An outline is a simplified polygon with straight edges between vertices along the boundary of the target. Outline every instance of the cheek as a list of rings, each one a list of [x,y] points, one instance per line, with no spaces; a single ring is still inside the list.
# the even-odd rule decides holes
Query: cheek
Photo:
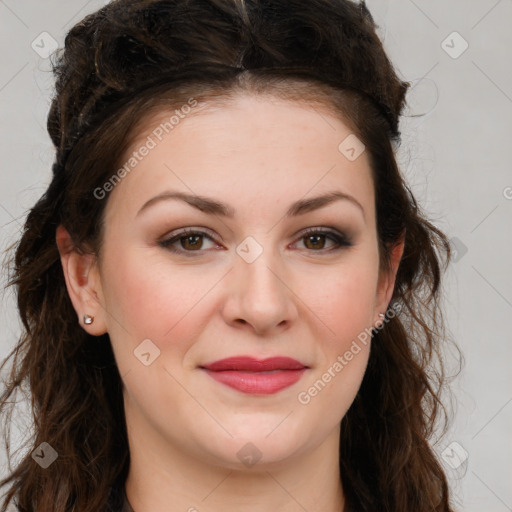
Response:
[[[316,304],[312,308],[329,330],[324,330],[329,334],[317,336],[316,343],[318,364],[310,378],[301,388],[297,397],[299,404],[310,417],[323,417],[322,432],[326,432],[340,422],[356,396],[364,376],[369,356],[371,343],[371,328],[373,317],[373,307],[375,298],[376,274],[369,265],[354,265],[327,282],[322,289],[322,293],[316,295]]]
[[[157,273],[154,268],[147,264],[135,255],[127,253],[124,257],[117,260],[112,259],[109,266],[108,283],[106,298],[108,305],[116,312],[130,334],[134,336],[138,333],[147,337],[150,335],[157,336],[166,323],[171,328],[178,304],[180,285],[179,276],[175,276],[172,282],[167,278]],[[151,332],[146,332],[147,327],[152,325]]]
[[[319,364],[306,387],[301,388],[304,393],[299,399],[300,404],[306,404],[313,400],[312,409],[318,408],[318,413],[326,413],[325,407],[331,408],[332,420],[337,422],[344,415],[356,395],[365,372],[370,350],[371,336],[378,271],[378,260],[373,253],[364,254],[360,253],[336,271],[329,274],[329,279],[324,278],[319,292],[313,295],[310,290],[319,289],[319,283],[313,288],[315,279],[309,278],[302,291],[305,297],[308,288],[311,308],[327,328],[322,330],[323,335],[317,335],[317,360]]]
[[[341,267],[335,271],[331,270],[323,276],[315,276],[303,281],[301,297],[307,297],[308,305],[329,329],[332,338],[343,344],[352,336],[356,336],[362,330],[373,323],[374,305],[376,296],[377,276],[376,267],[377,263],[363,258],[354,258],[355,263]],[[314,294],[311,290],[317,290]]]
[[[150,261],[144,251],[127,251],[119,258],[113,250],[105,263],[106,286],[104,286],[107,314],[108,330],[114,344],[123,343],[123,352],[129,353],[145,339],[150,339],[163,351],[171,341],[173,350],[169,357],[179,359],[188,348],[187,340],[194,339],[195,332],[202,326],[197,322],[200,309],[198,306],[219,279],[220,274],[195,267],[174,268],[171,273],[169,264],[163,257]],[[130,351],[125,350],[128,339],[131,347]]]

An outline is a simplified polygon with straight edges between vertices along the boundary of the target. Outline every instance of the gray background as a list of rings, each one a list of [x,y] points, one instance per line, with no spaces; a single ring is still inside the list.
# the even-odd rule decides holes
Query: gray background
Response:
[[[446,436],[435,446],[450,479],[457,508],[468,512],[512,512],[511,470],[512,382],[510,367],[512,320],[511,224],[512,214],[512,69],[512,0],[443,1],[409,0],[374,0],[366,2],[380,27],[378,31],[400,76],[414,84],[408,98],[409,105],[401,124],[403,140],[398,156],[402,170],[424,211],[435,224],[447,233],[457,253],[445,276],[445,309],[449,332],[465,354],[465,369],[452,385],[454,395],[453,424]],[[17,239],[27,211],[44,191],[50,179],[53,151],[45,126],[52,84],[49,61],[44,53],[51,49],[52,37],[61,47],[66,33],[79,19],[106,3],[94,0],[0,0],[0,38],[2,64],[0,68],[0,182],[0,250]],[[2,360],[13,347],[20,330],[12,291],[7,290],[0,301],[0,353]],[[29,423],[22,410],[13,423],[22,427]],[[2,478],[6,470],[6,457],[2,450],[0,457]],[[23,450],[22,438],[16,436],[12,440]]]

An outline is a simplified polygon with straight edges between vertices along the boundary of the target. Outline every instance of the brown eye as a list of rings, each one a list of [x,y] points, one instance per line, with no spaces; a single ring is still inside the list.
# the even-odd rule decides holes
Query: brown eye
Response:
[[[204,239],[207,239],[214,243],[215,243],[214,239],[209,235],[204,232],[188,229],[182,231],[167,239],[159,242],[159,245],[173,252],[181,254],[196,252],[200,252],[202,250],[207,250],[203,248],[204,243]],[[179,243],[178,247],[175,246]]]
[[[165,240],[159,241],[159,245],[175,253],[188,256],[199,256],[202,252],[212,248],[205,248],[204,243],[205,239],[213,243],[214,247],[216,242],[212,236],[202,231],[190,229],[184,229]],[[343,234],[336,231],[326,230],[311,228],[301,236],[299,240],[303,241],[306,251],[322,253],[339,250],[343,247],[348,247],[353,245],[349,238]],[[331,240],[331,245],[326,247],[326,240]]]
[[[316,252],[334,250],[344,247],[352,246],[351,241],[346,236],[333,231],[327,230],[309,229],[301,238],[304,242],[305,247],[310,250]],[[334,242],[334,246],[325,248],[326,238]]]
[[[326,235],[324,234],[318,234],[314,235],[308,235],[302,239],[305,240],[305,244],[308,249],[323,249],[325,245],[325,241]]]
[[[184,249],[190,249],[195,250],[200,249],[202,245],[202,241],[197,240],[203,236],[199,234],[195,234],[197,235],[190,235],[183,237],[181,237],[178,239]]]

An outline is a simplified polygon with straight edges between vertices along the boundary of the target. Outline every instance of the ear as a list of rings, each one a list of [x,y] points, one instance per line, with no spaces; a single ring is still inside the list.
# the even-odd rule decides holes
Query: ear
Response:
[[[101,282],[95,254],[81,254],[76,251],[71,236],[61,224],[56,231],[56,239],[68,293],[78,317],[78,322],[89,334],[98,336],[107,332],[105,318],[105,311],[101,287]],[[84,324],[83,317],[86,313],[95,319],[91,324]]]
[[[387,310],[392,297],[395,284],[397,271],[403,254],[405,243],[405,229],[400,239],[399,243],[394,246],[391,252],[390,259],[391,267],[388,272],[382,272],[379,276],[374,314],[374,325],[379,326],[385,320],[379,316],[379,313],[385,313]]]

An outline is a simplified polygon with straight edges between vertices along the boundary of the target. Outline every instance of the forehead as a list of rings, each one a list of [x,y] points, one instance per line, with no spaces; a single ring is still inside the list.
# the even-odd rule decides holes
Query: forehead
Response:
[[[311,103],[279,99],[270,95],[240,95],[227,102],[207,102],[190,109],[163,109],[146,118],[140,125],[130,147],[123,157],[122,166],[131,160],[134,166],[114,189],[109,200],[109,208],[114,208],[120,198],[129,199],[123,202],[124,214],[134,216],[129,210],[141,205],[143,200],[168,188],[177,189],[190,193],[235,199],[243,197],[246,205],[270,196],[277,200],[300,197],[328,191],[335,187],[344,189],[355,196],[371,210],[373,203],[373,184],[368,156],[364,150],[356,159],[347,159],[346,146],[358,141],[348,124],[335,112]],[[152,148],[142,152],[144,146]]]

